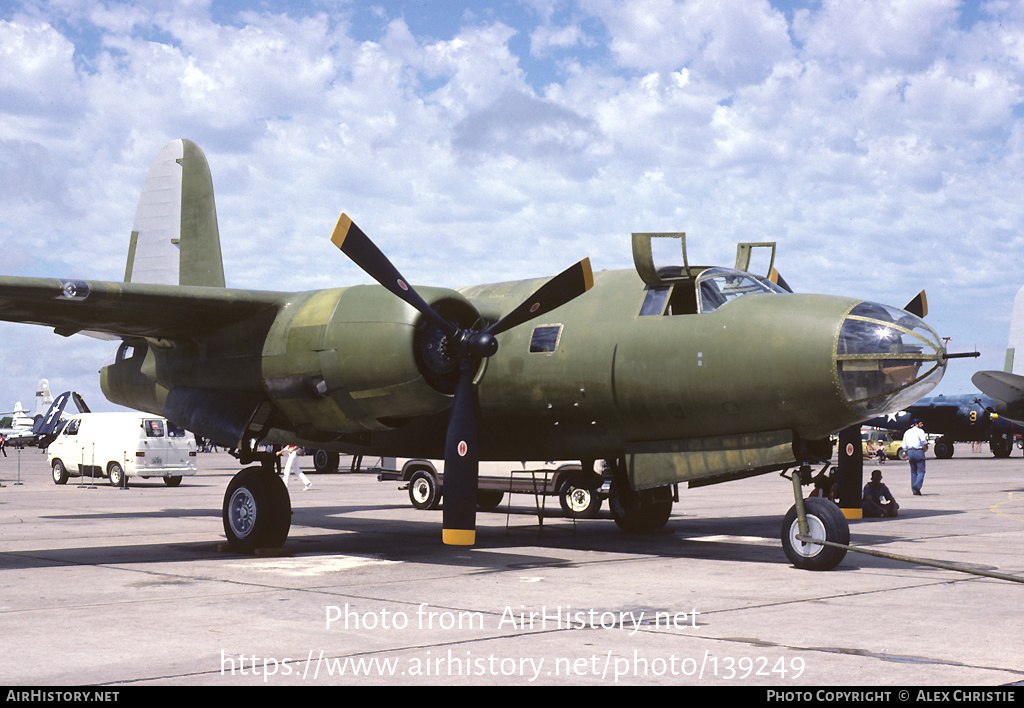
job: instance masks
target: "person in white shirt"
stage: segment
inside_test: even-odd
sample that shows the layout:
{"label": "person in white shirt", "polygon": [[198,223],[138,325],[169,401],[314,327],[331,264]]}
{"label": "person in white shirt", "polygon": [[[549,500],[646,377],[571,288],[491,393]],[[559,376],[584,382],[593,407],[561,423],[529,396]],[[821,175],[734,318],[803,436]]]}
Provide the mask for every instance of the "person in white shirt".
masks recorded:
{"label": "person in white shirt", "polygon": [[925,474],[925,453],[928,447],[928,438],[923,426],[923,422],[919,419],[914,419],[910,427],[905,433],[903,439],[903,447],[906,452],[911,471],[911,486],[913,495],[922,495],[921,491]]}
{"label": "person in white shirt", "polygon": [[297,459],[298,450],[297,446],[292,445],[288,445],[278,452],[277,455],[287,454],[288,456],[283,475],[286,488],[287,487],[293,467],[298,478],[300,478],[304,484],[304,490],[308,490],[312,486],[310,480],[306,477],[298,464]]}

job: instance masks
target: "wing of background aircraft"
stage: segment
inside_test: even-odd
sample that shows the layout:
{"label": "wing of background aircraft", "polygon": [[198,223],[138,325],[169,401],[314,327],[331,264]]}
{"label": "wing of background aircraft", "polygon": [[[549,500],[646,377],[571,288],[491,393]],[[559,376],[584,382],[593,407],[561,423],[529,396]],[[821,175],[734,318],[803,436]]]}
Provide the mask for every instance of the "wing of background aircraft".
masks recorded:
{"label": "wing of background aircraft", "polygon": [[1016,374],[998,371],[979,371],[972,376],[972,381],[977,388],[985,394],[1006,404],[1008,412],[1008,416],[1012,417],[1015,412],[1019,418],[1021,412],[1024,408],[1024,376]]}
{"label": "wing of background aircraft", "polygon": [[1000,414],[1018,421],[1024,420],[1024,357],[1015,358],[1016,350],[1024,351],[1024,286],[1016,294],[1012,311],[1004,371],[980,371],[974,374],[972,381],[979,390],[1005,405],[1005,410],[999,410]]}

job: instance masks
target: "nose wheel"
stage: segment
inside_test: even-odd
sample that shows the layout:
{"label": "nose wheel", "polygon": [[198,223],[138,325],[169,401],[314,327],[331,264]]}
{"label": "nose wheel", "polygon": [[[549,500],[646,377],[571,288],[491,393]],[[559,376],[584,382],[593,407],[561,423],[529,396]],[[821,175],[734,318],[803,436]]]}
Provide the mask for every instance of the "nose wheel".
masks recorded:
{"label": "nose wheel", "polygon": [[837,566],[845,557],[850,540],[849,523],[839,507],[828,499],[813,497],[804,500],[802,496],[801,475],[805,474],[802,469],[792,475],[794,492],[796,502],[785,515],[781,530],[781,539],[787,558],[798,568],[810,570],[830,570]]}

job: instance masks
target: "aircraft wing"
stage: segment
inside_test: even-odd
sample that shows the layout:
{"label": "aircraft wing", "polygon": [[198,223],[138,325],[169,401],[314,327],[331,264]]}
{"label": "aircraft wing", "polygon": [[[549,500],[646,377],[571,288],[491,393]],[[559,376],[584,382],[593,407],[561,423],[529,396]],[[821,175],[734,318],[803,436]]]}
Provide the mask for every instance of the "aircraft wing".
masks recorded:
{"label": "aircraft wing", "polygon": [[152,338],[180,340],[202,336],[229,324],[270,311],[276,311],[285,301],[285,293],[229,289],[217,287],[162,285],[138,283],[0,276],[0,320],[49,326],[64,337],[80,332],[105,334],[115,338]]}
{"label": "aircraft wing", "polygon": [[1000,371],[979,371],[972,376],[972,383],[985,394],[1007,404],[1011,409],[1024,405],[1024,376]]}

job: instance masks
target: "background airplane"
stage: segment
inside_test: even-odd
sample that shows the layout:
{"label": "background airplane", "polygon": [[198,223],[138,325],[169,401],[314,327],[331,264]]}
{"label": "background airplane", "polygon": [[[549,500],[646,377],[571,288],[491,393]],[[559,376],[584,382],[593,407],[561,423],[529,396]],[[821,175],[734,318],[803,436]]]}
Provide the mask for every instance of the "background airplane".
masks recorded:
{"label": "background airplane", "polygon": [[[210,166],[196,144],[178,139],[162,149],[146,178],[131,235],[125,282],[0,276],[0,319],[48,326],[65,337],[79,332],[122,340],[114,360],[101,371],[102,392],[114,403],[164,416],[184,428],[231,448],[245,467],[228,483],[223,506],[224,531],[232,545],[243,549],[284,544],[291,523],[289,494],[256,442],[292,444],[353,454],[445,459],[443,540],[460,545],[474,543],[479,459],[579,459],[585,470],[607,460],[613,480],[610,505],[617,524],[629,533],[655,530],[666,524],[681,483],[699,487],[829,459],[831,434],[912,404],[939,383],[949,357],[939,336],[913,312],[849,297],[794,293],[748,271],[751,248],[775,244],[739,244],[735,268],[690,265],[682,234],[633,234],[634,269],[593,273],[586,258],[551,278],[452,288],[413,287],[358,226],[342,214],[330,240],[378,283],[296,293],[225,288]],[[820,499],[802,500],[803,473],[793,476],[794,502],[780,534],[786,554],[798,568],[830,569],[844,557],[850,529],[839,507]],[[680,240],[682,264],[656,268],[650,243],[658,236]],[[838,547],[804,541],[805,534]]]}
{"label": "background airplane", "polygon": [[1001,403],[986,395],[964,394],[962,395],[926,397],[896,413],[867,420],[863,425],[891,430],[901,435],[909,428],[913,419],[923,420],[925,431],[930,435],[938,435],[933,448],[936,457],[947,459],[953,456],[955,442],[987,442],[995,457],[1008,457],[1012,451],[1014,436],[1024,434],[1024,424],[998,414],[996,410]]}
{"label": "background airplane", "polygon": [[53,401],[47,379],[41,379],[37,386],[33,411],[22,407],[21,402],[17,402],[14,411],[1,413],[0,416],[12,416],[9,427],[0,428],[0,432],[4,437],[9,445],[20,446],[36,443],[37,436],[33,431],[33,427],[37,422],[44,418]]}

